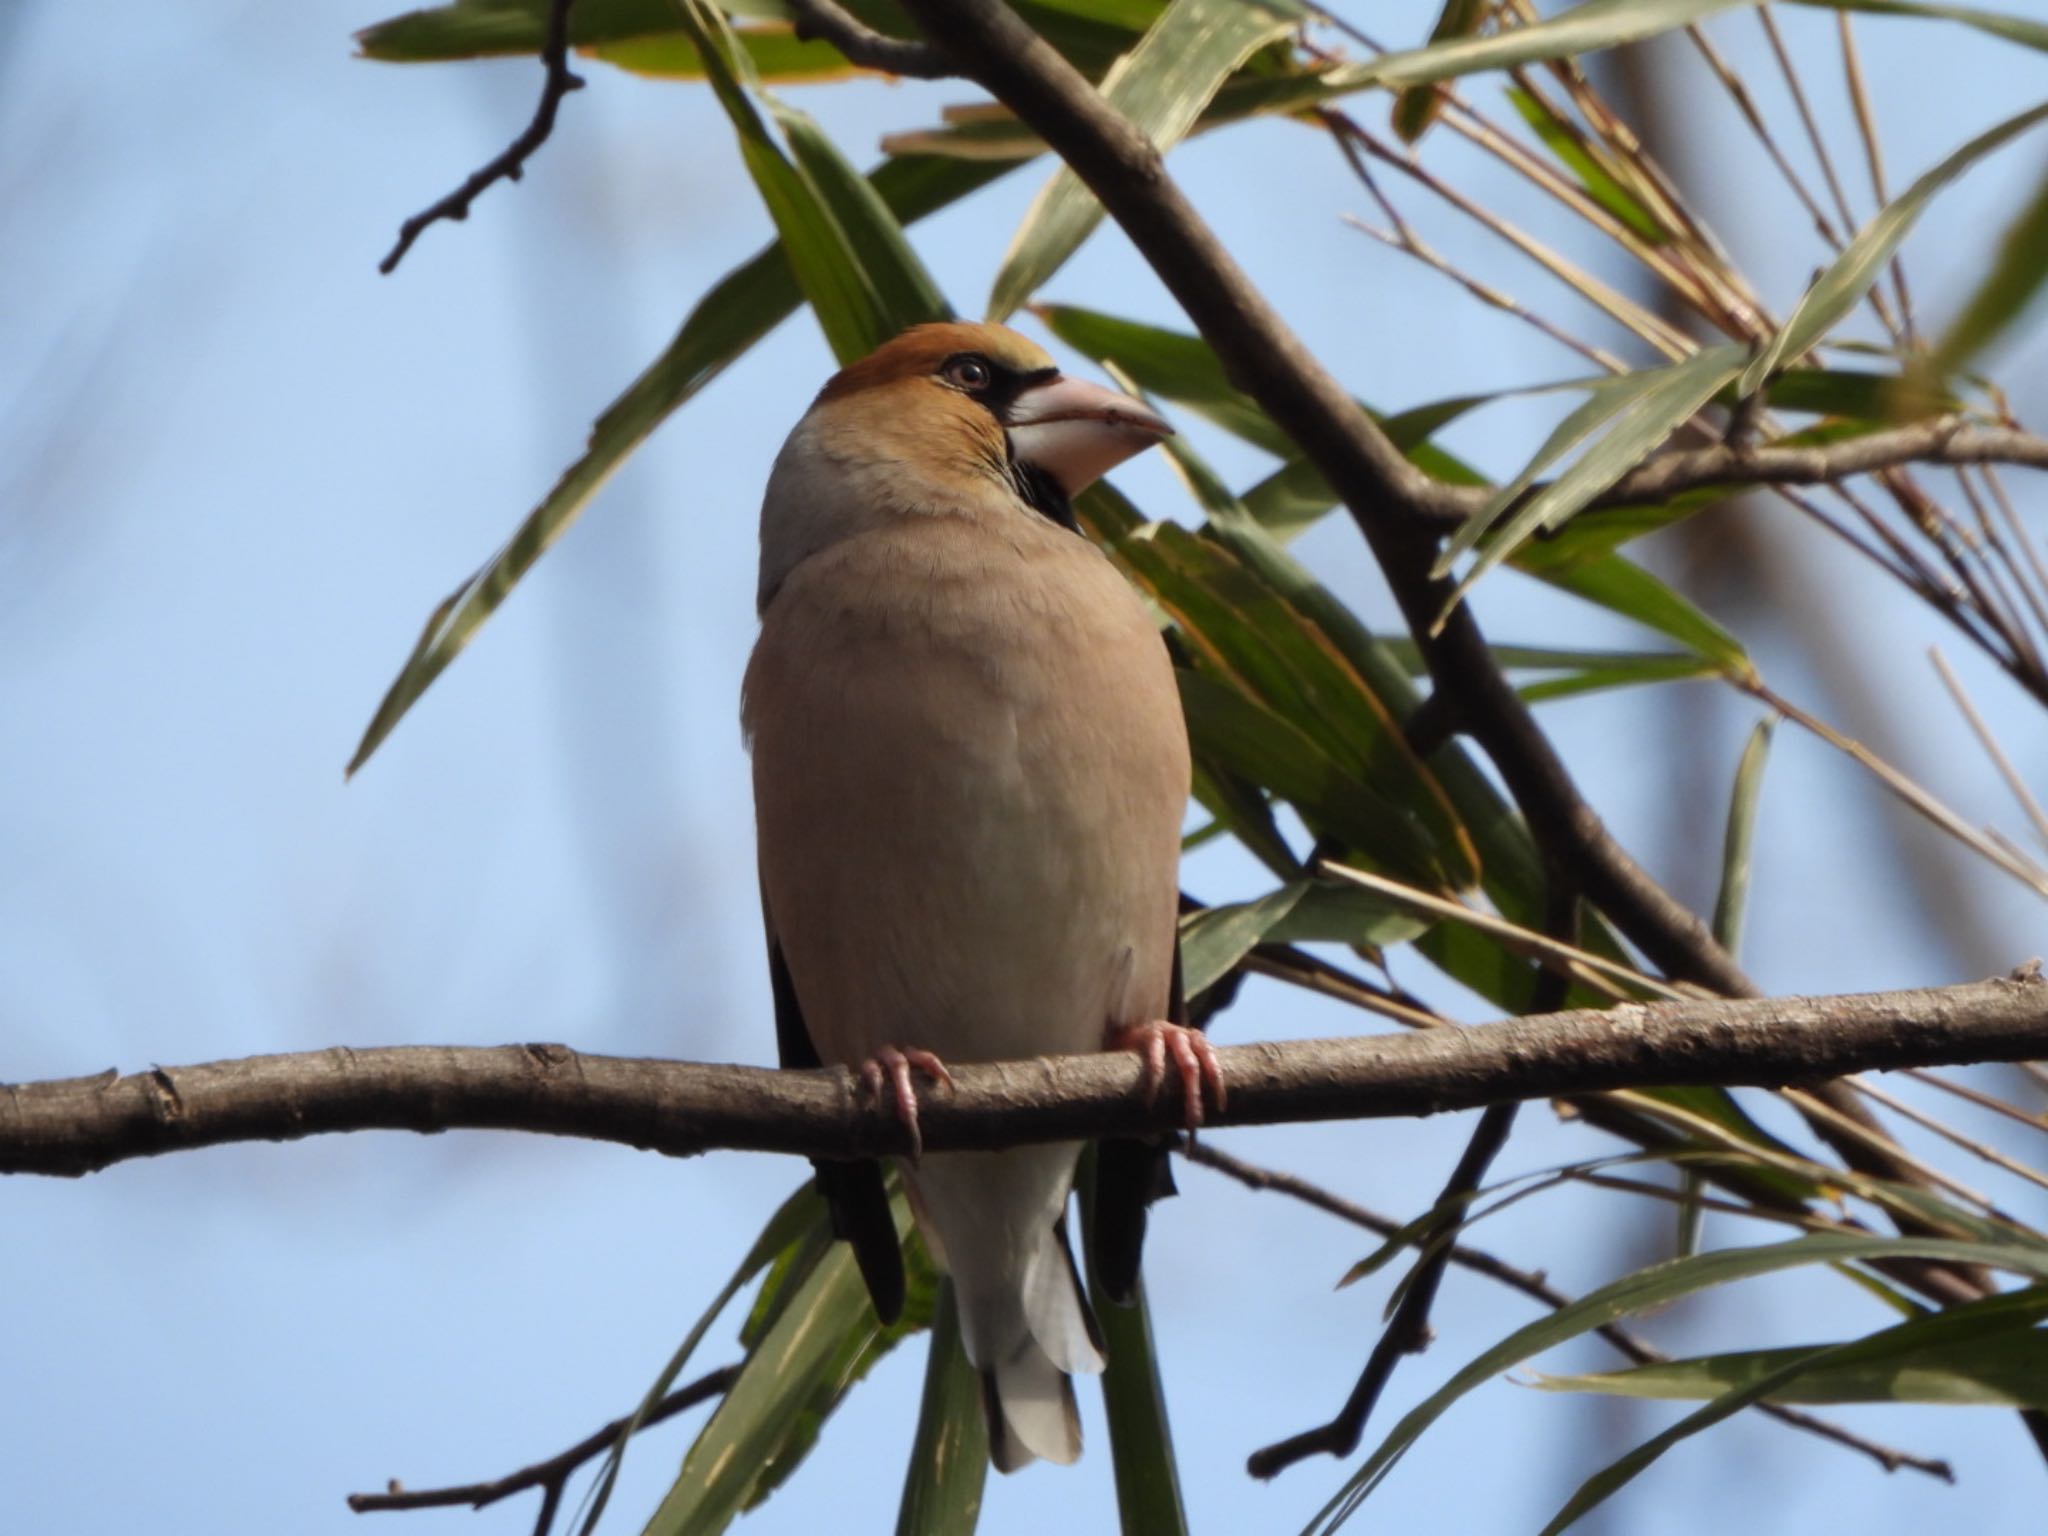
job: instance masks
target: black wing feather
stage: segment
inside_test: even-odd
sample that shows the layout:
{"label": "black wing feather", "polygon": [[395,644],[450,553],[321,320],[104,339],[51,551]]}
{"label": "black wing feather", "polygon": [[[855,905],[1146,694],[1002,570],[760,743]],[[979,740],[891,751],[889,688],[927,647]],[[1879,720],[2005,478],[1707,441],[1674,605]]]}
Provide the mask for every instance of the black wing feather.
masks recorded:
{"label": "black wing feather", "polygon": [[[895,1323],[902,1313],[907,1283],[899,1242],[880,1163],[873,1159],[847,1161],[813,1158],[816,1184],[828,1206],[835,1235],[849,1242],[878,1317],[886,1325]],[[822,1064],[806,1027],[792,979],[771,924],[769,928],[769,958],[780,1062],[785,1069],[816,1069]]]}

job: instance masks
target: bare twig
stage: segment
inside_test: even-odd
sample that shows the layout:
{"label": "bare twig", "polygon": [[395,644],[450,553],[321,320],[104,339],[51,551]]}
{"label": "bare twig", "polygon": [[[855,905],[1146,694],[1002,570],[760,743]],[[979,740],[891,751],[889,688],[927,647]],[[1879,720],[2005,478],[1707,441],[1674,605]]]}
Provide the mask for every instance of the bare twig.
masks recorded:
{"label": "bare twig", "polygon": [[[497,1129],[582,1137],[683,1156],[719,1147],[847,1158],[908,1153],[907,1133],[895,1115],[877,1113],[846,1069],[804,1072],[584,1055],[556,1045],[323,1050],[0,1088],[0,1172],[79,1176],[131,1159],[208,1146],[367,1130]],[[2003,979],[1939,989],[1814,999],[1692,1000],[1553,1014],[1406,1034],[1233,1046],[1217,1052],[1232,1089],[1219,1126],[1416,1115],[1649,1084],[1776,1085],[1900,1068],[2048,1057],[2048,982]],[[955,1090],[934,1094],[920,1107],[925,1144],[936,1152],[1167,1131],[1180,1122],[1176,1103],[1148,1101],[1135,1055],[1110,1053],[954,1066]]]}
{"label": "bare twig", "polygon": [[574,0],[550,0],[546,37],[540,54],[546,71],[541,96],[530,124],[500,153],[468,177],[458,188],[405,221],[392,249],[379,264],[380,273],[391,274],[424,230],[440,220],[465,221],[474,200],[498,180],[518,181],[522,177],[526,160],[550,137],[561,100],[567,93],[582,88],[586,82],[568,69],[569,23]]}
{"label": "bare twig", "polygon": [[908,78],[943,79],[958,73],[941,50],[928,43],[891,37],[869,28],[833,0],[789,0],[799,40],[818,39],[829,43],[853,63],[863,67]]}
{"label": "bare twig", "polygon": [[[631,1416],[616,1419],[556,1455],[490,1481],[425,1490],[405,1490],[394,1480],[385,1492],[350,1494],[346,1503],[356,1513],[405,1510],[466,1505],[478,1511],[514,1494],[537,1488],[544,1493],[532,1536],[548,1536],[569,1479],[584,1463],[608,1450],[634,1422]],[[740,1365],[729,1365],[671,1393],[639,1419],[639,1430],[651,1428],[698,1404],[727,1392],[740,1375]]]}

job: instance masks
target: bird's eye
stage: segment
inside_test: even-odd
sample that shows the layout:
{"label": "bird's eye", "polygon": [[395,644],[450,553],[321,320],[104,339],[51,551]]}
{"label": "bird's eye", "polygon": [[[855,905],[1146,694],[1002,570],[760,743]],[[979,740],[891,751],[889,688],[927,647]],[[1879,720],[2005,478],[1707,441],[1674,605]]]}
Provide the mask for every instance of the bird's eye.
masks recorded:
{"label": "bird's eye", "polygon": [[954,385],[971,392],[977,392],[987,388],[992,380],[992,371],[987,361],[977,356],[954,357],[943,368],[943,377]]}

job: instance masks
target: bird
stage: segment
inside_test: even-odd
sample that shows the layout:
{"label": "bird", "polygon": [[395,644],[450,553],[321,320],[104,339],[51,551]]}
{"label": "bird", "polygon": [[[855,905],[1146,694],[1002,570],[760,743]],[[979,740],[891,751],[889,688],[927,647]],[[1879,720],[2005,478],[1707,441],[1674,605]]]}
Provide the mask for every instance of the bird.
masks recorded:
{"label": "bird", "polygon": [[[1207,1037],[1186,1027],[1179,995],[1178,858],[1192,769],[1171,657],[1149,607],[1079,527],[1072,500],[1107,470],[1172,433],[1144,402],[1062,372],[1041,346],[1001,325],[949,321],[912,326],[830,378],[777,454],[763,501],[757,603],[761,627],[742,685],[742,729],[751,751],[758,863],[782,1065],[843,1065],[910,1136],[903,1177],[916,1223],[955,1289],[963,1346],[980,1379],[992,1463],[1005,1473],[1038,1459],[1071,1464],[1082,1449],[1072,1375],[1103,1370],[1103,1345],[1066,1232],[1079,1142],[921,1156],[917,1083],[945,1092],[948,1064],[1114,1049],[1138,1052],[1148,1094],[1177,1073],[1189,1128],[1226,1089]],[[818,1184],[884,1321],[900,1314],[906,1282],[879,1162],[816,1161]],[[1129,1297],[1148,1199],[1170,1190],[1161,1143],[1110,1142],[1099,1180],[1097,1270],[1113,1300]]]}

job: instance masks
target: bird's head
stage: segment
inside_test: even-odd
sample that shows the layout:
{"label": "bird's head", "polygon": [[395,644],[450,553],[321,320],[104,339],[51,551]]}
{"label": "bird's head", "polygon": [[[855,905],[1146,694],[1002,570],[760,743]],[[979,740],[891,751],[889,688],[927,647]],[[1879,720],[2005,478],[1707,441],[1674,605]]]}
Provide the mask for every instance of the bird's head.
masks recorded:
{"label": "bird's head", "polygon": [[1062,375],[1048,353],[1025,337],[1000,325],[944,321],[910,328],[828,381],[781,453],[764,507],[762,601],[799,560],[832,543],[901,516],[933,512],[1000,517],[1023,507],[1072,525],[1067,501],[1116,465],[1172,433],[1167,423],[1140,401],[1102,386]]}

